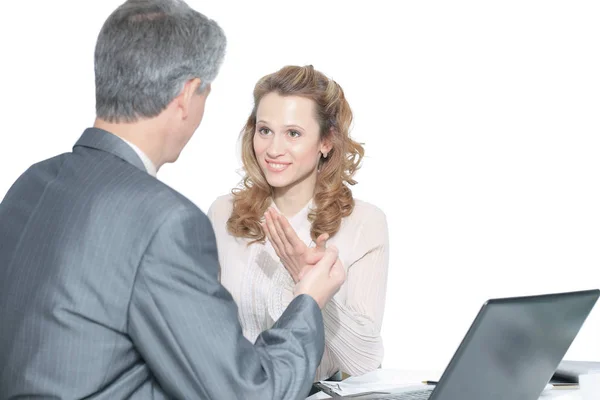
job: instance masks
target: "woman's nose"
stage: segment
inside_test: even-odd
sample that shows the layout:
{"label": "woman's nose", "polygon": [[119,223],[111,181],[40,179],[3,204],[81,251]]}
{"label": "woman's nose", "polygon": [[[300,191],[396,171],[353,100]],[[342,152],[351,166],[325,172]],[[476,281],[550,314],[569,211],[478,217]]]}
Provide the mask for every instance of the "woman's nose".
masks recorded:
{"label": "woman's nose", "polygon": [[271,158],[275,158],[284,154],[285,152],[285,144],[280,135],[276,134],[274,134],[270,143],[267,149],[267,155]]}

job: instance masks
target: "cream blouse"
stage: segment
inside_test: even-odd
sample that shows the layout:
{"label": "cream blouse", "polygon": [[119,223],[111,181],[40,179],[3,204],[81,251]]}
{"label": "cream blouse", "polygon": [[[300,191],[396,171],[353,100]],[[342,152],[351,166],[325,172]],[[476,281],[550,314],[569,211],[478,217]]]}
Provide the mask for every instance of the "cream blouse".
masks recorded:
{"label": "cream blouse", "polygon": [[[389,255],[388,250],[388,232],[385,214],[378,208],[366,202],[355,200],[355,206],[351,215],[343,219],[340,229],[327,243],[339,248],[339,257],[347,272],[347,279],[333,299],[322,309],[325,329],[325,346],[324,355],[316,374],[315,381],[326,379],[340,370],[350,375],[358,375],[374,370],[380,366],[383,356],[383,347],[380,333],[384,309]],[[280,316],[293,298],[294,281],[280,261],[270,243],[247,245],[250,240],[235,237],[227,232],[226,223],[232,212],[232,194],[216,198],[208,213],[215,232],[221,268],[221,282],[230,291],[239,309],[239,317],[245,338],[253,342],[262,331],[269,329]],[[308,246],[313,246],[308,218],[312,202],[288,220],[298,235]]]}

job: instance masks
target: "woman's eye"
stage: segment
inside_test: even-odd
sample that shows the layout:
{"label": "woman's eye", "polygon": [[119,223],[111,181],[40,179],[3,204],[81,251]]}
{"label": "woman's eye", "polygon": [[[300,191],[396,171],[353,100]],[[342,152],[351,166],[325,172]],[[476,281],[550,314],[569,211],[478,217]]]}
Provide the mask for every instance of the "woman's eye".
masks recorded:
{"label": "woman's eye", "polygon": [[268,135],[270,132],[271,131],[267,128],[263,127],[259,129],[259,133],[263,135]]}
{"label": "woman's eye", "polygon": [[288,132],[290,133],[289,134],[292,138],[296,138],[300,136],[300,133],[298,131],[292,130]]}

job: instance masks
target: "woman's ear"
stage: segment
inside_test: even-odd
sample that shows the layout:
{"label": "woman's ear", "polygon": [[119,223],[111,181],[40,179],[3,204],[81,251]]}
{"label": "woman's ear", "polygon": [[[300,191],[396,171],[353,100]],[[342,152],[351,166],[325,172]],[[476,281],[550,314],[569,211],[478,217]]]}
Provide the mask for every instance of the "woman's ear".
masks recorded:
{"label": "woman's ear", "polygon": [[331,141],[331,137],[332,137],[334,133],[333,128],[331,128],[330,133],[327,137],[322,139],[321,142],[320,151],[325,159],[327,157],[333,146]]}

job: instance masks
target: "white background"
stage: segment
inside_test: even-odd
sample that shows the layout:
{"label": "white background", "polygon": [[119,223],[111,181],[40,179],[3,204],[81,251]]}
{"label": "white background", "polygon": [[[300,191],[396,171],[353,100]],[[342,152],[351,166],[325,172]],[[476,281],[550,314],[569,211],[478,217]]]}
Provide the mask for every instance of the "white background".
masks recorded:
{"label": "white background", "polygon": [[[258,1],[246,2],[189,0],[190,5],[214,19],[225,29],[229,43],[224,66],[214,84],[202,125],[176,164],[163,167],[158,177],[207,210],[214,198],[229,191],[239,180],[238,134],[250,111],[252,87],[259,78],[287,64],[312,64],[342,85],[355,114],[353,136],[365,144],[367,155],[353,191],[357,197],[375,204],[388,214],[391,251],[386,313],[383,330],[386,353],[383,367],[441,369],[446,365],[483,302],[488,298],[594,288],[600,287],[600,23],[600,3],[593,1],[409,2],[375,1]],[[1,74],[0,199],[29,164],[69,150],[85,128],[94,122],[93,50],[102,22],[121,1],[35,1],[5,2],[0,26]],[[596,306],[568,353],[567,358],[600,360],[600,305]]]}

